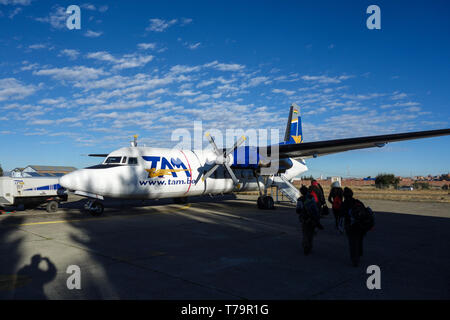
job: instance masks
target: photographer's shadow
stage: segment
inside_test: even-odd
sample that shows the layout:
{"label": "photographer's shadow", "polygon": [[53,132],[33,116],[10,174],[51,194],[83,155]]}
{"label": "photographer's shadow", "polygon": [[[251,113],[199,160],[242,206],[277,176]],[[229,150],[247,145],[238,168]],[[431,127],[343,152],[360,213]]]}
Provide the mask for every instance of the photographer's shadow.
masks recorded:
{"label": "photographer's shadow", "polygon": [[[31,263],[28,265],[26,265],[19,270],[17,274],[18,278],[29,279],[29,283],[26,286],[26,291],[27,293],[25,298],[36,299],[47,299],[47,298],[44,292],[44,285],[52,281],[56,277],[57,271],[55,266],[48,257],[43,257],[39,254],[35,254],[31,259]],[[42,270],[39,266],[43,260],[45,261],[47,266],[47,270]]]}

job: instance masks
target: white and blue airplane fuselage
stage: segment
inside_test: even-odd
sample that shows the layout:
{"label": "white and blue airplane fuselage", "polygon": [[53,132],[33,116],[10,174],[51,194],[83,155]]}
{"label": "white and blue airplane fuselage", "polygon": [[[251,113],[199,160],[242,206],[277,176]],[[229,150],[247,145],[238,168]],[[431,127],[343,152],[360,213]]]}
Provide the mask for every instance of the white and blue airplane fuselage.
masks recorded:
{"label": "white and blue airplane fuselage", "polygon": [[[102,164],[75,171],[64,176],[60,180],[60,184],[67,189],[94,198],[108,197],[115,198],[140,199],[156,199],[195,196],[207,194],[220,194],[229,193],[236,189],[240,191],[256,191],[264,188],[263,177],[254,174],[254,170],[239,166],[232,166],[234,172],[239,181],[237,186],[224,169],[219,167],[208,179],[201,179],[206,170],[212,167],[216,154],[211,150],[181,150],[161,148],[141,147],[125,147],[112,152],[108,155]],[[286,179],[290,180],[308,170],[305,163],[290,158],[291,167],[285,170],[283,174]],[[233,155],[230,155],[230,163],[234,162]]]}

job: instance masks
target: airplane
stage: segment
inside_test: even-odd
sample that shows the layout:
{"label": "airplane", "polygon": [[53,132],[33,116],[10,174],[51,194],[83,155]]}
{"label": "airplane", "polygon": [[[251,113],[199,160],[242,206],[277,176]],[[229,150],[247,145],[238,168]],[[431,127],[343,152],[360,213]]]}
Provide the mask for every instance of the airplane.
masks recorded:
{"label": "airplane", "polygon": [[210,133],[205,134],[213,149],[196,150],[144,147],[137,145],[137,137],[135,135],[130,147],[124,147],[107,154],[89,154],[89,156],[106,158],[101,164],[74,171],[60,178],[60,185],[68,191],[89,198],[84,208],[94,216],[101,215],[105,209],[101,201],[105,198],[136,199],[151,199],[174,198],[176,203],[185,203],[188,197],[205,195],[214,195],[230,193],[234,191],[259,191],[257,205],[259,209],[274,209],[274,200],[266,191],[271,187],[276,187],[294,203],[300,195],[298,189],[291,183],[292,179],[307,171],[305,159],[351,150],[376,147],[382,147],[388,143],[406,140],[450,135],[450,129],[446,129],[412,132],[310,142],[303,142],[300,108],[297,104],[291,104],[284,139],[280,144],[260,147],[241,146],[247,138],[243,136],[229,149],[219,149]]}

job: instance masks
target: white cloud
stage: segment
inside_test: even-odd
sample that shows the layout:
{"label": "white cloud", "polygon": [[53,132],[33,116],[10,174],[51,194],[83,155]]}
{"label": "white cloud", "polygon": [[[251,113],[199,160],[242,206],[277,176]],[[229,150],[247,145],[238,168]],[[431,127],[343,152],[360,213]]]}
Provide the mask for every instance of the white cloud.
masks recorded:
{"label": "white cloud", "polygon": [[315,76],[305,75],[301,77],[304,81],[309,81],[323,83],[327,84],[330,83],[339,83],[343,81],[341,80],[346,80],[353,77],[353,76],[344,75],[337,77],[330,77],[322,75],[323,76]]}
{"label": "white cloud", "polygon": [[410,108],[406,108],[405,110],[411,112],[418,112],[422,109],[419,107],[408,107]]}
{"label": "white cloud", "polygon": [[7,5],[21,5],[25,6],[30,5],[31,1],[32,0],[0,0],[0,4]]}
{"label": "white cloud", "polygon": [[33,120],[29,122],[30,124],[39,125],[46,125],[51,124],[55,121],[53,120],[41,119],[35,119],[37,120]]}
{"label": "white cloud", "polygon": [[37,75],[41,75],[50,76],[55,79],[60,80],[84,80],[97,79],[101,75],[108,74],[101,69],[97,69],[88,67],[80,66],[76,66],[72,67],[56,68],[46,69],[42,69],[38,71],[34,71],[33,74]]}
{"label": "white cloud", "polygon": [[97,10],[96,9],[96,7],[94,5],[87,3],[84,4],[83,5],[82,3],[81,8],[93,11]]}
{"label": "white cloud", "polygon": [[97,52],[89,53],[87,56],[87,58],[100,60],[103,61],[113,62],[113,63],[117,62],[117,59],[112,56],[111,54],[105,51],[99,51]]}
{"label": "white cloud", "polygon": [[273,89],[272,92],[275,93],[280,93],[284,94],[288,96],[292,95],[296,92],[295,91],[291,91],[284,89]]}
{"label": "white cloud", "polygon": [[39,44],[34,44],[27,47],[30,49],[42,49],[46,48],[46,45],[41,43]]}
{"label": "white cloud", "polygon": [[210,79],[212,80],[202,80],[199,84],[198,83],[196,87],[199,88],[205,87],[210,85],[216,82],[214,79]]}
{"label": "white cloud", "polygon": [[354,95],[344,94],[343,93],[342,98],[346,99],[359,100],[366,100],[381,97],[386,95],[384,94],[377,93],[373,93],[371,94],[358,94]]}
{"label": "white cloud", "polygon": [[406,93],[402,93],[394,92],[393,96],[390,98],[393,100],[399,100],[403,99],[407,97],[407,94]]}
{"label": "white cloud", "polygon": [[53,28],[58,29],[62,29],[66,27],[66,20],[68,16],[68,15],[65,8],[56,5],[47,17],[41,17],[35,18],[35,20],[41,22],[45,23],[49,23]]}
{"label": "white cloud", "polygon": [[181,21],[181,26],[184,26],[189,24],[192,23],[193,19],[189,18],[182,18]]}
{"label": "white cloud", "polygon": [[147,94],[147,97],[151,97],[153,96],[160,95],[164,94],[168,92],[167,89],[160,88],[160,89],[155,90]]}
{"label": "white cloud", "polygon": [[294,82],[299,81],[298,74],[296,73],[294,74],[289,74],[288,76],[284,75],[274,78],[275,81],[286,82]]}
{"label": "white cloud", "polygon": [[60,98],[48,98],[40,100],[39,103],[42,104],[52,105],[61,104],[65,102],[65,99],[62,97],[58,97]]}
{"label": "white cloud", "polygon": [[381,105],[381,108],[384,109],[395,107],[409,107],[421,105],[417,102],[408,101],[410,102],[406,102],[402,103],[398,102],[394,104],[387,104]]}
{"label": "white cloud", "polygon": [[106,5],[102,5],[104,6],[96,7],[95,5],[88,3],[84,3],[86,4],[81,4],[80,7],[87,10],[94,11],[98,11],[103,13],[104,12],[108,10],[108,6]]}
{"label": "white cloud", "polygon": [[194,98],[190,99],[188,99],[188,102],[192,104],[193,103],[200,101],[202,101],[206,100],[210,98],[210,95],[206,94],[202,94]]}
{"label": "white cloud", "polygon": [[91,30],[88,30],[88,31],[84,33],[84,36],[92,38],[96,38],[101,36],[104,33],[100,31],[96,32]]}
{"label": "white cloud", "polygon": [[11,100],[16,100],[23,99],[28,96],[32,94],[37,90],[35,86],[31,85],[25,85],[21,83],[21,82],[14,78],[6,78],[4,79],[0,79],[0,101]]}
{"label": "white cloud", "polygon": [[79,105],[86,105],[99,104],[103,104],[105,101],[101,99],[99,99],[95,97],[90,97],[86,98],[80,98],[73,101]]}
{"label": "white cloud", "polygon": [[146,50],[150,49],[152,50],[156,48],[156,43],[140,43],[136,46],[138,46],[138,48],[142,50]]}
{"label": "white cloud", "polygon": [[108,90],[98,95],[105,98],[121,96],[131,93],[141,91],[153,89],[157,86],[169,85],[174,82],[181,82],[189,80],[183,75],[168,74],[160,77],[154,77],[144,74],[137,74],[131,77],[115,76],[99,80],[89,81],[81,81],[74,84],[74,86],[83,88],[87,91],[97,89],[104,89]]}
{"label": "white cloud", "polygon": [[248,87],[253,87],[257,86],[262,83],[267,83],[269,82],[269,78],[264,76],[260,76],[251,79],[248,84]]}
{"label": "white cloud", "polygon": [[213,62],[206,64],[205,63],[205,67],[212,67],[218,70],[223,71],[238,71],[244,69],[245,67],[244,65],[236,64],[232,64],[218,63],[218,61],[213,61]]}
{"label": "white cloud", "polygon": [[26,71],[36,69],[39,65],[36,63],[32,64],[27,61],[24,61],[21,63],[25,65],[19,70]]}
{"label": "white cloud", "polygon": [[201,44],[202,43],[199,42],[190,44],[186,43],[186,45],[190,50],[194,50],[198,48]]}
{"label": "white cloud", "polygon": [[194,96],[199,94],[202,92],[195,92],[191,90],[186,90],[176,93],[177,96],[183,96],[181,97],[190,96]]}
{"label": "white cloud", "polygon": [[17,7],[12,11],[11,11],[8,17],[11,19],[12,19],[23,10],[21,7]]}
{"label": "white cloud", "polygon": [[200,70],[200,67],[198,66],[190,66],[180,65],[176,65],[172,67],[171,67],[170,71],[174,74],[188,73],[192,72],[196,72]]}
{"label": "white cloud", "polygon": [[117,69],[119,70],[123,69],[141,67],[145,65],[149,62],[154,58],[152,55],[148,55],[126,54],[120,58],[116,58],[109,53],[105,51],[101,51],[99,52],[95,52],[87,54],[87,58],[108,62],[114,64],[113,69]]}
{"label": "white cloud", "polygon": [[72,49],[64,49],[60,51],[60,55],[63,55],[68,57],[72,60],[76,60],[80,53],[78,50]]}
{"label": "white cloud", "polygon": [[147,31],[162,32],[164,31],[174,24],[177,23],[177,19],[167,20],[155,18],[151,19],[149,19],[150,24],[146,29]]}

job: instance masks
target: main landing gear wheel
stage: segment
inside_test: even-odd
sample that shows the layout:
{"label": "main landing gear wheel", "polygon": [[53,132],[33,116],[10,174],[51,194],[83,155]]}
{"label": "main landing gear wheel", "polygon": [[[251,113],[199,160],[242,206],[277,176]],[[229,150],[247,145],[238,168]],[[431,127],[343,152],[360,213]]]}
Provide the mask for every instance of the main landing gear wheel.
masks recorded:
{"label": "main landing gear wheel", "polygon": [[257,205],[259,209],[271,210],[275,208],[273,198],[270,196],[260,196],[257,201]]}
{"label": "main landing gear wheel", "polygon": [[85,206],[85,210],[86,210],[93,216],[98,216],[102,215],[104,211],[104,207],[102,203],[97,201],[93,201],[91,200],[87,202]]}

